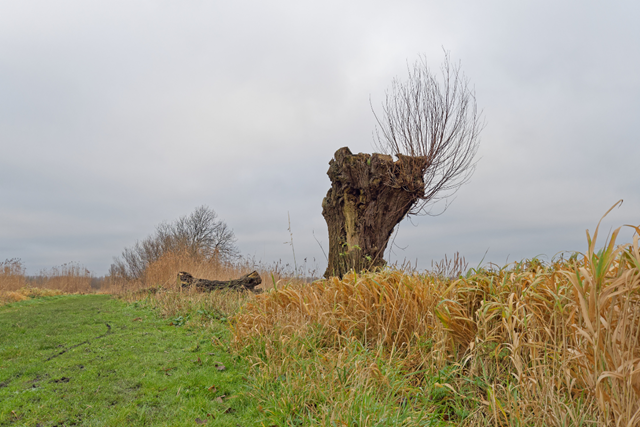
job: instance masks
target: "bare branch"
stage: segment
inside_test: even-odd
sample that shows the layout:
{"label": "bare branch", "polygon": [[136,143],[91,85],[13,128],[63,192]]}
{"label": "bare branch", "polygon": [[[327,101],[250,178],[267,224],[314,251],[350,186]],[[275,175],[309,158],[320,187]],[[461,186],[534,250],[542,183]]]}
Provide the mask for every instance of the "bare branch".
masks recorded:
{"label": "bare branch", "polygon": [[423,157],[427,160],[423,172],[425,188],[424,193],[410,210],[409,214],[429,213],[427,207],[454,194],[460,186],[469,180],[475,169],[474,159],[479,145],[479,136],[483,126],[477,107],[474,91],[469,88],[468,82],[460,68],[460,64],[451,65],[449,53],[445,51],[445,58],[441,67],[440,80],[430,71],[426,60],[423,56],[408,69],[408,78],[405,82],[394,78],[383,103],[381,118],[373,111],[378,124],[375,131],[375,148],[382,153],[398,157],[402,156]]}

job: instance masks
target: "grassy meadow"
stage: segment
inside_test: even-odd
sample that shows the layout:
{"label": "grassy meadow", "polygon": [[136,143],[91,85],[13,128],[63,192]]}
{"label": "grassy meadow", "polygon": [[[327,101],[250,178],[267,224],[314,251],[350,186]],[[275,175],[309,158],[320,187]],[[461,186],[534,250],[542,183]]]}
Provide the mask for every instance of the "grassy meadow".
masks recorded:
{"label": "grassy meadow", "polygon": [[[0,307],[0,426],[189,426],[208,423],[219,426],[249,425],[257,416],[256,405],[249,401],[245,393],[249,386],[244,374],[246,363],[230,354],[221,342],[229,330],[217,322],[218,327],[198,328],[181,319],[162,319],[151,310],[138,304],[126,304],[107,295],[89,295],[66,295],[32,299]],[[200,323],[210,320],[205,316],[201,316]]]}
{"label": "grassy meadow", "polygon": [[[31,287],[18,266],[5,265],[0,277],[0,298],[6,305],[0,309],[0,383],[10,382],[0,388],[0,425],[36,425],[38,419],[49,420],[41,425],[115,425],[124,420],[131,425],[224,425],[215,398],[206,387],[221,385],[214,362],[235,363],[236,376],[227,380],[224,393],[237,398],[233,414],[242,426],[640,426],[640,247],[637,233],[631,243],[617,244],[618,229],[604,242],[598,240],[598,229],[588,237],[585,253],[547,263],[533,258],[498,268],[473,268],[461,274],[444,264],[430,273],[390,269],[309,282],[273,269],[260,271],[265,292],[257,295],[228,292],[199,293],[177,287],[176,271],[188,271],[197,277],[224,280],[251,271],[252,264],[203,263],[185,254],[169,254],[148,267],[143,278],[134,282],[104,279],[99,292],[112,295],[76,295],[95,292],[88,277],[87,286],[44,283],[40,288]],[[48,363],[45,359],[55,352],[61,334],[67,334],[66,315],[57,316],[57,327],[42,318],[27,328],[28,311],[38,312],[46,307],[77,314],[98,301],[111,307],[120,320],[94,315],[68,314],[69,321],[92,326],[82,335],[64,340],[63,347],[88,339],[93,344],[80,346]],[[111,391],[96,392],[84,410],[80,391],[61,391],[63,387],[99,388],[95,371],[131,370],[111,383]],[[115,333],[94,341],[108,323],[126,325],[118,338]],[[122,352],[100,360],[94,352],[118,339],[110,345]],[[163,369],[175,366],[177,378],[165,378]],[[64,421],[53,417],[57,407],[66,408]],[[39,374],[35,390],[45,383],[40,393],[27,392]],[[72,378],[68,384],[50,383],[60,377]],[[60,369],[42,374],[47,363]],[[177,394],[177,387],[189,388],[191,394]],[[124,377],[132,382],[116,387]],[[91,375],[78,371],[81,363]],[[34,422],[20,424],[19,416]],[[77,294],[73,296],[50,296],[57,293]],[[185,350],[191,341],[194,353]]]}

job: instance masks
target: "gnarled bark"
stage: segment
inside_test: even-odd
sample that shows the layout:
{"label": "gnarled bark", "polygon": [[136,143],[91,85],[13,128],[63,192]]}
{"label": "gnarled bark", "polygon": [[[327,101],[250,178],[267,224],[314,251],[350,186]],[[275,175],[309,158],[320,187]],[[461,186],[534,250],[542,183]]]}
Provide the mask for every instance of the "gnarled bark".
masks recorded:
{"label": "gnarled bark", "polygon": [[195,278],[188,272],[178,272],[178,280],[182,287],[194,286],[201,291],[210,291],[222,289],[247,290],[257,293],[262,291],[254,288],[261,283],[261,277],[255,270],[237,279],[225,281],[221,281]]}
{"label": "gnarled bark", "polygon": [[407,214],[411,208],[425,193],[424,174],[429,158],[398,155],[398,160],[394,162],[392,156],[380,154],[352,154],[347,146],[336,151],[327,173],[333,185],[323,200],[323,215],[329,228],[329,248],[328,267],[324,275],[326,277],[337,276],[341,277],[350,270],[360,271],[386,265],[383,255],[394,228]]}

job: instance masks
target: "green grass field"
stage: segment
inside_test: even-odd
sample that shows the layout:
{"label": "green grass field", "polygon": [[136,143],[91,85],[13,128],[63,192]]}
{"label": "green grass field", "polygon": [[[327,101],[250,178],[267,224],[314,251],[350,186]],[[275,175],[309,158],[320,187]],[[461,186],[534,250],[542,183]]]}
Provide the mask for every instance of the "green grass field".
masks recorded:
{"label": "green grass field", "polygon": [[242,360],[229,354],[226,347],[228,328],[221,322],[205,329],[183,325],[183,319],[162,319],[153,311],[134,304],[128,305],[107,295],[70,295],[28,300],[0,307],[0,426],[191,426],[205,424],[219,426],[256,426],[260,417],[256,404],[245,395],[249,385],[245,376],[246,366]]}

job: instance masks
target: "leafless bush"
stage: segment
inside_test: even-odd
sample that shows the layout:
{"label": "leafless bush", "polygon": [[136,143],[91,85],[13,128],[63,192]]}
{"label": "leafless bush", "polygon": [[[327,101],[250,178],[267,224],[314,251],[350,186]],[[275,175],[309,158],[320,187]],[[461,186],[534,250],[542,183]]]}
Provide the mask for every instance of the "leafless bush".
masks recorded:
{"label": "leafless bush", "polygon": [[142,280],[147,269],[167,254],[172,253],[188,254],[191,258],[213,263],[217,263],[229,261],[238,257],[239,252],[235,244],[236,239],[233,232],[224,221],[218,220],[216,212],[207,206],[199,206],[194,212],[171,223],[163,223],[157,226],[155,233],[141,241],[136,242],[131,248],[125,248],[120,258],[115,258],[110,270],[110,277],[127,281],[136,280]]}

